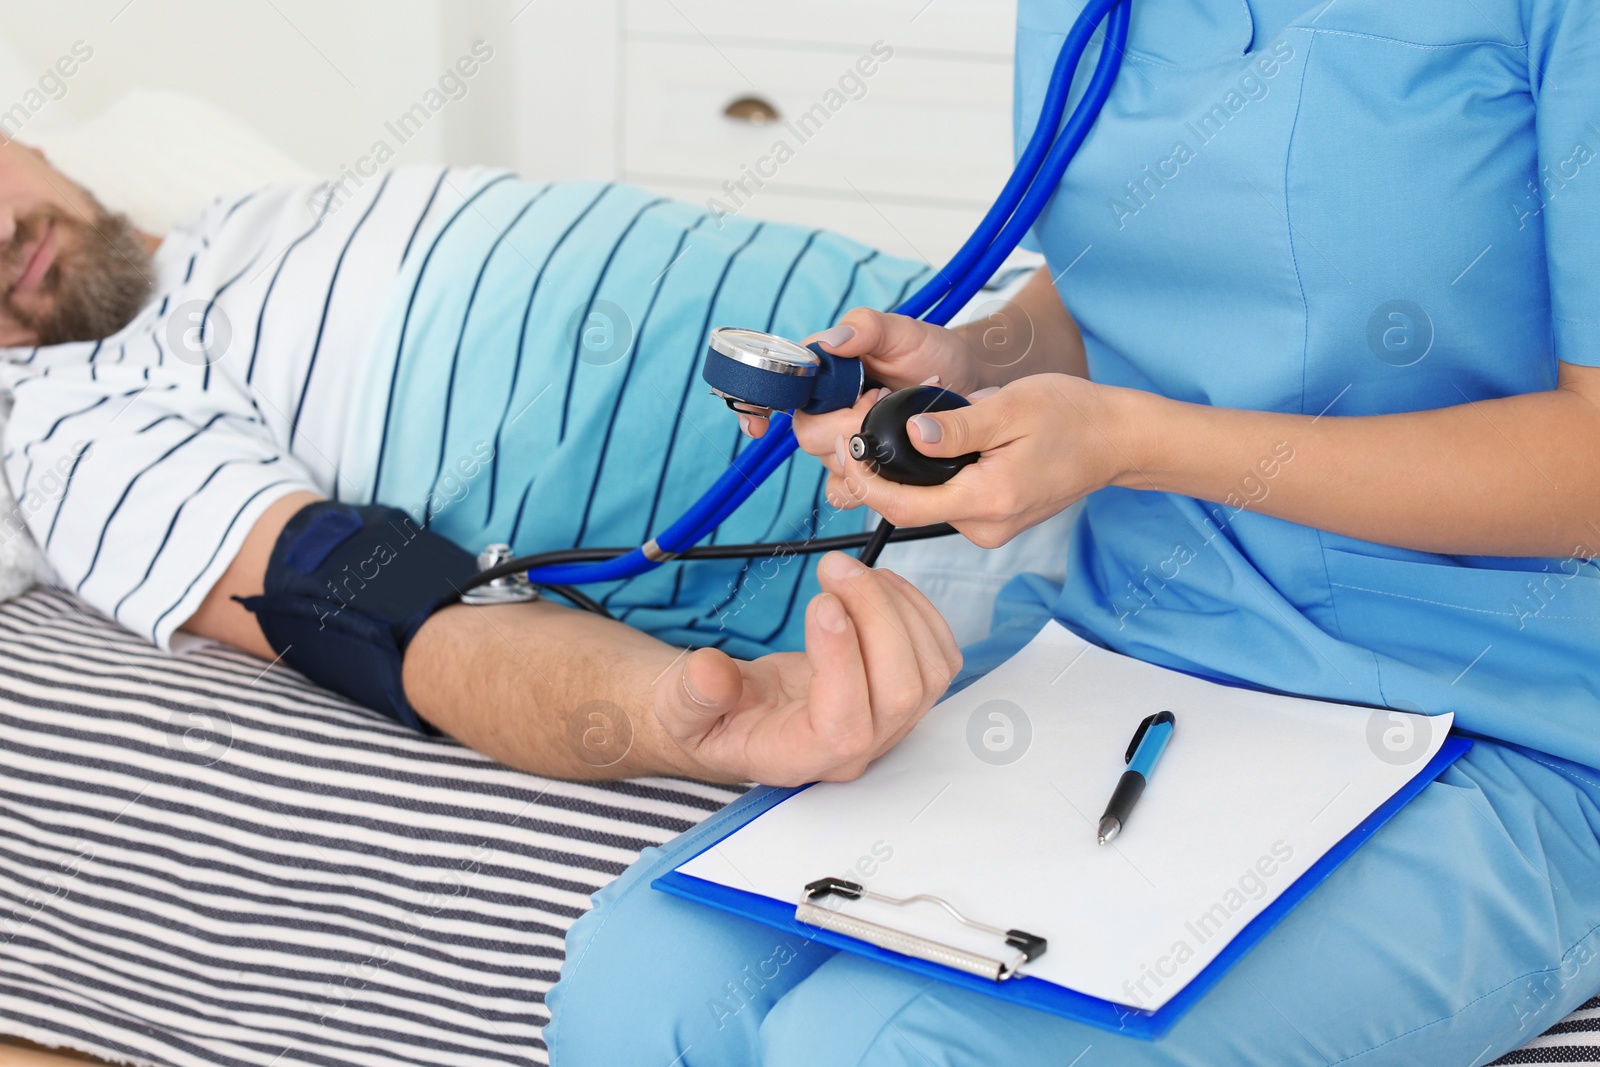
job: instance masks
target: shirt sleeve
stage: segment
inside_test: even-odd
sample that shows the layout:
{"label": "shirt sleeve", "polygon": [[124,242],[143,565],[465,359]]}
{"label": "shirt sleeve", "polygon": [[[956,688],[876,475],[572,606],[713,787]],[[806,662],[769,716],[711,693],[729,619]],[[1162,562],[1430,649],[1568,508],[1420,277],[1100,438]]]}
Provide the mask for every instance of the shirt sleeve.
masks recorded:
{"label": "shirt sleeve", "polygon": [[65,350],[40,350],[30,364],[5,368],[15,401],[4,434],[6,472],[25,522],[56,571],[58,584],[163,649],[171,650],[174,633],[194,612],[234,558],[253,525],[267,507],[290,492],[318,489],[308,472],[277,441],[247,392],[215,369],[166,357],[136,364],[94,361],[94,352],[67,345]]}
{"label": "shirt sleeve", "polygon": [[1529,13],[1527,54],[1530,88],[1535,103],[1539,173],[1534,178],[1542,204],[1556,354],[1564,362],[1600,367],[1600,6],[1586,0],[1533,0]]}

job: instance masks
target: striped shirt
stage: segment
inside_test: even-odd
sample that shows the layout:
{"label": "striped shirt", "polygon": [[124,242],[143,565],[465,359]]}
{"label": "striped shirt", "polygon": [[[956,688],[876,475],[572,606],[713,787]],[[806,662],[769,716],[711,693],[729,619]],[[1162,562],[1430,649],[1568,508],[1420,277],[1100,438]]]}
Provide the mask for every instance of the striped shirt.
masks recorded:
{"label": "striped shirt", "polygon": [[[102,342],[13,351],[0,376],[16,399],[5,437],[5,466],[28,523],[66,588],[164,649],[226,568],[259,514],[286,493],[308,489],[343,501],[391,503],[472,551],[501,540],[520,551],[639,543],[677,516],[744,446],[733,420],[697,378],[707,329],[733,323],[799,336],[824,326],[853,304],[893,305],[926,271],[822,231],[706,215],[701,209],[618,184],[529,182],[489,169],[402,168],[364,184],[279,186],[215,203],[161,245],[157,296],[127,328]],[[750,655],[800,644],[804,605],[816,584],[807,561],[698,561],[597,590],[619,617],[666,640]],[[825,506],[820,466],[802,456],[778,473],[716,536],[726,542],[858,530],[860,519]]]}

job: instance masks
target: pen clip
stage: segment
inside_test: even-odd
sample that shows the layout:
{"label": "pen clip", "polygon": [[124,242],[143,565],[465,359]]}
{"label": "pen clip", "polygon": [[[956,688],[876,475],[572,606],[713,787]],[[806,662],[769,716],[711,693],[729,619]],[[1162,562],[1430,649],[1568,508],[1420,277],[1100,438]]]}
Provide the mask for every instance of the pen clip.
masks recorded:
{"label": "pen clip", "polygon": [[1140,723],[1125,753],[1125,764],[1131,763],[1141,742],[1151,726],[1159,722],[1175,723],[1175,717],[1169,709],[1145,717]]}

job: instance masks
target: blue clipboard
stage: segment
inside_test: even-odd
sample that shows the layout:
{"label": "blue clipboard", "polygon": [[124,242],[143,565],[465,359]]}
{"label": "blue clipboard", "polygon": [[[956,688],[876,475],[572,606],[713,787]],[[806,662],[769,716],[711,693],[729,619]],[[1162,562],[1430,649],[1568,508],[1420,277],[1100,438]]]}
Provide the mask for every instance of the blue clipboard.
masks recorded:
{"label": "blue clipboard", "polygon": [[[1154,1040],[1167,1032],[1234,965],[1311,892],[1413,798],[1472,747],[1472,740],[1452,732],[1432,759],[1413,778],[1313,864],[1268,907],[1255,917],[1200,974],[1156,1011],[1141,1010],[1091,996],[1027,975],[997,982],[922,959],[902,954],[828,930],[800,923],[795,917],[795,901],[783,901],[714,883],[674,870],[651,882],[656,889],[790,933],[1000,999],[1139,1039]],[[772,807],[800,790],[795,790],[774,799]],[[703,853],[721,841],[720,837],[699,851]]]}

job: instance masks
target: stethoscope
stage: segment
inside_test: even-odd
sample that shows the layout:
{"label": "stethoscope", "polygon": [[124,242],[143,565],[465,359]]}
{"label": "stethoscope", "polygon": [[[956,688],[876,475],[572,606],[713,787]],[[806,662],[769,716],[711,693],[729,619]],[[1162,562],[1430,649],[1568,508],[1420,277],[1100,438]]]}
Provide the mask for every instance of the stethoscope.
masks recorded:
{"label": "stethoscope", "polygon": [[[736,412],[771,416],[767,432],[739,454],[724,474],[679,519],[636,548],[577,548],[512,559],[506,545],[491,546],[479,559],[480,572],[464,591],[463,602],[480,604],[532,599],[542,587],[584,608],[605,613],[604,608],[572,586],[633,578],[672,560],[749,558],[861,548],[860,559],[871,566],[886,543],[954,533],[948,525],[899,530],[882,521],[869,533],[793,542],[698,546],[797,450],[791,412],[819,414],[852,406],[871,387],[860,360],[833,356],[816,344],[804,346],[773,334],[722,326],[711,332],[702,371],[703,380]],[[893,311],[943,326],[980,290],[1033,226],[1100,113],[1118,73],[1128,33],[1131,0],[1090,0],[1065,38],[1049,82],[1039,120],[1009,180],[976,229],[945,266]],[[871,408],[849,446],[853,458],[871,464],[879,475],[905,484],[938,485],[978,458],[976,453],[945,460],[922,455],[910,441],[905,424],[915,414],[967,406],[967,399],[934,385],[892,391]],[[1062,119],[1082,54],[1103,22],[1107,39],[1082,98],[1063,126]]]}

